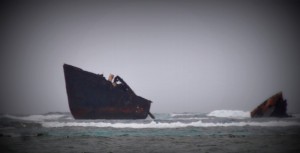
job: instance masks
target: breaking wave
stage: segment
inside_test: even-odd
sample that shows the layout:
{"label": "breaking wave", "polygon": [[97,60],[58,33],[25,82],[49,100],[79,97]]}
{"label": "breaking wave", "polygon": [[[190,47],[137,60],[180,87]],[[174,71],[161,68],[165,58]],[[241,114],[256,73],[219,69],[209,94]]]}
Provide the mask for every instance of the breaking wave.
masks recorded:
{"label": "breaking wave", "polygon": [[170,115],[170,119],[173,120],[200,120],[207,119],[209,118],[205,115],[207,114],[199,113],[171,113]]}
{"label": "breaking wave", "polygon": [[207,116],[217,117],[230,118],[250,118],[250,112],[246,111],[236,110],[217,110],[213,111],[207,114]]}
{"label": "breaking wave", "polygon": [[158,128],[174,128],[197,127],[225,127],[234,126],[238,127],[245,126],[275,127],[300,126],[299,114],[295,114],[295,117],[284,119],[271,118],[257,119],[251,119],[249,112],[237,110],[216,110],[207,114],[199,113],[187,113],[155,114],[156,120],[149,119],[143,120],[75,120],[70,113],[52,113],[41,115],[16,116],[12,115],[1,115],[0,118],[7,118],[20,121],[18,122],[32,122],[37,123],[47,128],[72,127],[91,127],[114,128],[131,128],[135,129]]}
{"label": "breaking wave", "polygon": [[194,114],[189,113],[173,113],[172,112],[171,117],[184,116],[190,116]]}
{"label": "breaking wave", "polygon": [[63,114],[46,114],[44,115],[37,115],[21,116],[5,115],[3,116],[5,117],[18,120],[31,121],[36,122],[40,122],[50,120],[55,120],[59,119],[63,117],[65,117],[65,115]]}
{"label": "breaking wave", "polygon": [[178,122],[165,123],[152,121],[153,122],[147,123],[117,123],[97,122],[44,122],[43,121],[42,126],[47,127],[66,127],[70,126],[87,127],[99,127],[103,128],[107,127],[114,128],[134,128],[138,129],[149,128],[176,128],[195,127],[218,127],[239,126],[252,126],[271,127],[275,127],[296,126],[300,126],[299,122],[276,121],[260,122],[239,122],[219,123],[207,123],[200,121],[188,123]]}

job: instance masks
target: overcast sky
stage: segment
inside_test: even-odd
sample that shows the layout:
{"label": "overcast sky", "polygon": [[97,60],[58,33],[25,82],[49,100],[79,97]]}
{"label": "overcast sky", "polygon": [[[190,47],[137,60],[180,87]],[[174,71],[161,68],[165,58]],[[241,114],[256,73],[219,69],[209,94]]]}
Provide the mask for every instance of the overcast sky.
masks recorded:
{"label": "overcast sky", "polygon": [[137,94],[152,101],[151,112],[157,113],[164,112],[208,112],[219,109],[241,110],[250,111],[267,98],[281,90],[288,101],[288,113],[300,112],[300,81],[299,12],[300,8],[298,4],[292,2],[276,1],[253,1],[249,2],[227,1],[123,1],[102,1],[94,2],[90,1],[48,2],[1,2],[0,31],[1,44],[0,63],[1,72],[0,101],[0,113],[36,114],[51,112],[69,112],[62,64],[67,63],[95,73],[103,73],[106,77],[111,73],[121,76]]}

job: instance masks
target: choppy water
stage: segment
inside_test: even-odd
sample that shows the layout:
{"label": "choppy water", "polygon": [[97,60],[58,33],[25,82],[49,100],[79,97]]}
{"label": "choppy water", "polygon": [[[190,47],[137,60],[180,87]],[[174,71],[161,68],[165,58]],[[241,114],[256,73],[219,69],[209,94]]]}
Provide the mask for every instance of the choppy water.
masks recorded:
{"label": "choppy water", "polygon": [[0,116],[0,147],[6,152],[299,152],[300,132],[300,114],[295,114],[290,118],[260,118],[252,119],[249,112],[237,110],[218,110],[208,113],[184,113],[154,114],[156,118],[155,120],[148,118],[144,120],[74,120],[70,113],[49,113],[41,115],[33,115],[21,116],[5,114]]}

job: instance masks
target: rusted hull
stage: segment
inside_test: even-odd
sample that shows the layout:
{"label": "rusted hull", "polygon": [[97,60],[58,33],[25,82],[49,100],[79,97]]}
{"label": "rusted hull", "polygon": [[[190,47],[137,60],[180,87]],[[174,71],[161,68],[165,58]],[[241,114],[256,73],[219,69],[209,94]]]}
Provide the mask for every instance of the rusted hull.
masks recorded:
{"label": "rusted hull", "polygon": [[286,113],[287,109],[287,103],[283,96],[282,92],[279,92],[266,100],[251,112],[251,117],[255,118],[256,117],[288,117],[290,116]]}
{"label": "rusted hull", "polygon": [[115,86],[109,81],[104,78],[103,75],[100,75],[89,72],[83,70],[70,65],[64,64],[64,70],[66,86],[67,93],[70,111],[75,119],[144,119],[148,116],[150,108],[151,101],[136,95],[129,87],[125,89],[122,85]]}

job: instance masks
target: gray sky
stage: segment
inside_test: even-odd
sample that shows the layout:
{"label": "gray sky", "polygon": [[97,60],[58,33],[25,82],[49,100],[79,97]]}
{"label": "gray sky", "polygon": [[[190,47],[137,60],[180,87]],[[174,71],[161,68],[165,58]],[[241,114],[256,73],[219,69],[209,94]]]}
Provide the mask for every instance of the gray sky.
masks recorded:
{"label": "gray sky", "polygon": [[1,4],[1,41],[0,66],[1,70],[0,103],[0,113],[10,113],[33,114],[60,111],[64,112],[69,111],[65,86],[62,63],[70,64],[95,73],[103,73],[106,77],[111,73],[121,76],[137,94],[152,101],[151,112],[208,112],[219,109],[236,109],[250,111],[264,100],[279,91],[283,91],[285,97],[288,101],[288,111],[293,113],[300,112],[299,94],[300,79],[299,20],[299,5],[293,2],[269,1],[260,2],[216,1],[117,1],[82,2],[74,1],[56,3],[44,2],[13,2]]}

